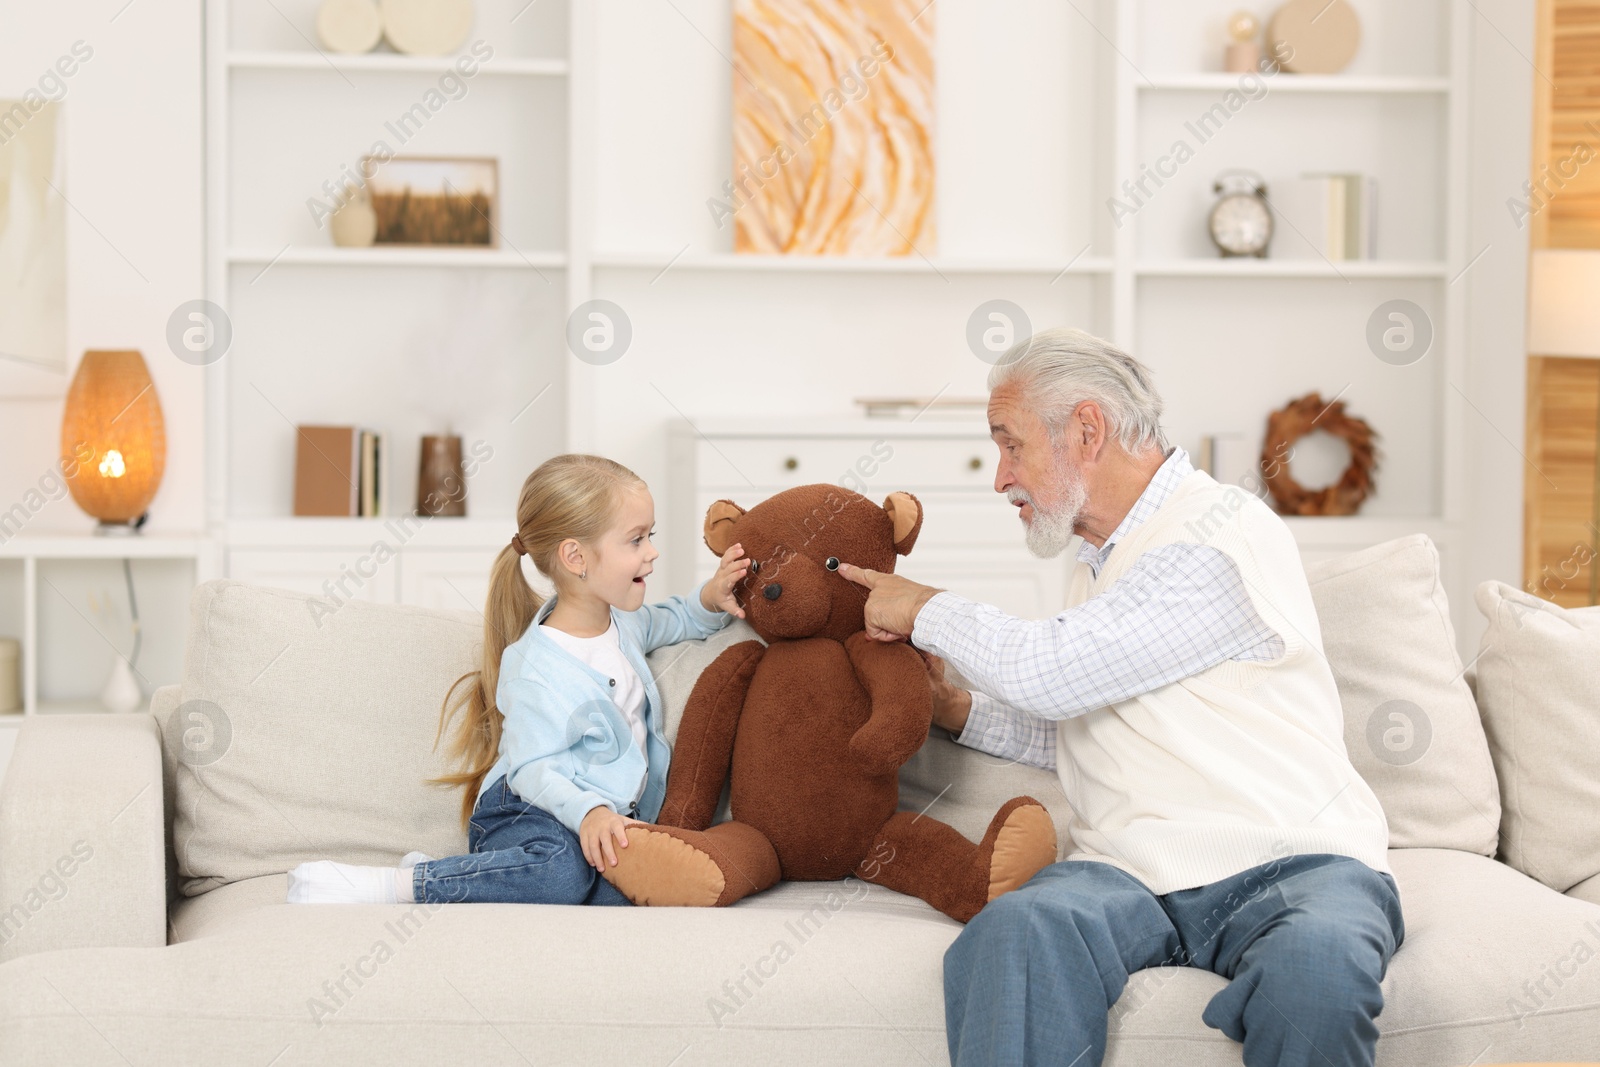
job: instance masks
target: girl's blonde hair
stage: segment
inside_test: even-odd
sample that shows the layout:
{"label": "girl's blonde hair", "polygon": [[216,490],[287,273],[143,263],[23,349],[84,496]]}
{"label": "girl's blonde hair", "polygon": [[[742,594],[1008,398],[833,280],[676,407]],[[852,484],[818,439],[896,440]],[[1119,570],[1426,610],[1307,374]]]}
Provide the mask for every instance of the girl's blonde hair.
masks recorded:
{"label": "girl's blonde hair", "polygon": [[[448,745],[448,757],[461,770],[429,780],[444,787],[464,787],[461,813],[463,828],[469,823],[483,779],[498,759],[503,717],[495,701],[502,656],[506,648],[524,633],[544,601],[526,580],[516,548],[508,541],[493,563],[484,616],[483,658],[481,667],[458,678],[444,697],[435,749],[458,711],[466,710]],[[568,538],[591,544],[611,527],[625,491],[647,488],[635,473],[614,461],[594,455],[566,454],[548,459],[530,474],[521,488],[517,509],[517,534],[538,571],[554,582],[558,573],[557,547]]]}

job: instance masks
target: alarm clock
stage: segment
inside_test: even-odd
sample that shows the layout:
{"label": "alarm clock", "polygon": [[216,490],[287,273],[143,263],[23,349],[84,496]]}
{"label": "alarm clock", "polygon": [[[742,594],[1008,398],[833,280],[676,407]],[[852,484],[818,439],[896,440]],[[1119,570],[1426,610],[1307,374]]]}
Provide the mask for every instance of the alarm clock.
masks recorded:
{"label": "alarm clock", "polygon": [[1213,190],[1219,197],[1209,216],[1209,230],[1212,241],[1224,258],[1251,256],[1264,259],[1274,231],[1273,214],[1266,199],[1266,186],[1261,176],[1249,171],[1231,171],[1217,177]]}

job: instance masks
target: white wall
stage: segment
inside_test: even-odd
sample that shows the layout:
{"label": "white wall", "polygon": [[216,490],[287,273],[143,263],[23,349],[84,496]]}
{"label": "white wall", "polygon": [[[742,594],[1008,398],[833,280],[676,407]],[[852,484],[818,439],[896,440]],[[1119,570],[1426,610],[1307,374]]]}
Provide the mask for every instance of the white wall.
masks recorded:
{"label": "white wall", "polygon": [[[0,0],[0,98],[17,98],[80,39],[94,52],[68,80],[62,106],[65,131],[68,256],[68,352],[73,369],[85,348],[138,348],[149,365],[167,424],[167,465],[163,483],[151,506],[148,531],[198,529],[203,523],[202,371],[173,356],[165,339],[167,319],[177,305],[203,295],[201,89],[201,15],[199,2],[100,0],[53,3]],[[0,509],[9,509],[50,470],[57,459],[65,376],[58,395],[26,399],[0,395]],[[65,495],[36,512],[26,529],[31,533],[89,529],[94,523]]]}
{"label": "white wall", "polygon": [[[1531,172],[1533,91],[1542,76],[1533,69],[1535,30],[1533,0],[1474,0],[1472,114],[1472,166],[1469,176],[1472,236],[1468,256],[1484,255],[1457,284],[1470,286],[1467,382],[1457,383],[1472,405],[1465,410],[1469,479],[1469,534],[1461,568],[1469,588],[1492,577],[1522,588],[1523,487],[1527,478],[1539,476],[1524,460],[1526,383],[1525,322],[1528,230],[1515,227],[1505,201],[1518,193]],[[1460,639],[1475,653],[1485,623],[1474,607]]]}

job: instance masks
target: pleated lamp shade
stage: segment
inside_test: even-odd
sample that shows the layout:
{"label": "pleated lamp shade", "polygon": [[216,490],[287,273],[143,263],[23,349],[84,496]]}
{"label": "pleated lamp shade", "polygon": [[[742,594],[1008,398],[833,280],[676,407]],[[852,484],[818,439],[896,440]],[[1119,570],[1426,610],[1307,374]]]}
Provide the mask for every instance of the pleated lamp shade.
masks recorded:
{"label": "pleated lamp shade", "polygon": [[138,350],[88,350],[80,362],[67,394],[61,438],[63,468],[73,500],[86,512],[101,521],[96,533],[133,532],[133,523],[143,515],[159,487],[164,472],[166,445],[162,410],[145,361]]}

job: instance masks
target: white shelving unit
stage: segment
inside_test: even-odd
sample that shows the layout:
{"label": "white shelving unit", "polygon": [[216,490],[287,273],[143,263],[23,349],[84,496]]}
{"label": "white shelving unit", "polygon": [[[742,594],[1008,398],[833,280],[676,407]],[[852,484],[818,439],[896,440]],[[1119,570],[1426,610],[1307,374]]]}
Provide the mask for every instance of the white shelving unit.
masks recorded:
{"label": "white shelving unit", "polygon": [[[1165,380],[1169,409],[1198,376],[1168,369],[1212,325],[1237,315],[1238,327],[1227,329],[1245,354],[1216,370],[1226,375],[1273,377],[1260,337],[1304,308],[1300,330],[1284,329],[1279,343],[1298,351],[1322,346],[1318,318],[1337,320],[1349,340],[1350,360],[1324,357],[1328,367],[1304,367],[1305,377],[1396,438],[1407,429],[1407,407],[1427,426],[1386,451],[1378,482],[1391,490],[1358,518],[1288,519],[1308,559],[1326,557],[1420,529],[1442,545],[1448,583],[1456,580],[1450,548],[1463,533],[1462,404],[1450,384],[1464,381],[1465,286],[1453,284],[1471,266],[1467,245],[1467,96],[1471,9],[1469,0],[1431,0],[1402,6],[1358,2],[1364,33],[1362,51],[1350,72],[1336,75],[1272,74],[1261,79],[1266,93],[1249,100],[1213,141],[1198,146],[1206,162],[1188,162],[1154,209],[1142,208],[1111,236],[1111,336],[1153,364]],[[1359,162],[1366,145],[1387,145],[1395,154],[1379,186],[1380,258],[1361,262],[1279,257],[1294,236],[1280,220],[1271,259],[1223,260],[1203,252],[1203,198],[1213,174],[1236,167],[1255,169],[1271,181],[1299,171],[1375,169]],[[1114,47],[1127,61],[1113,64],[1112,188],[1141,173],[1182,117],[1193,117],[1242,84],[1241,76],[1199,69],[1207,60],[1203,47],[1187,43],[1238,5],[1207,0],[1178,6],[1157,0],[1115,0]],[[1381,367],[1360,339],[1358,315],[1392,296],[1413,299],[1428,311],[1436,331],[1432,351],[1413,368]],[[1196,220],[1185,239],[1173,239],[1175,200]],[[1457,583],[1449,585],[1456,608],[1471,603]]]}
{"label": "white shelving unit", "polygon": [[[1279,75],[1148,204],[1116,226],[1108,202],[1194,117],[1240,86],[1240,76],[1219,73],[1219,28],[1238,0],[1112,0],[1003,9],[957,0],[939,4],[940,248],[925,258],[842,259],[739,256],[704,209],[727,172],[726,4],[626,6],[585,2],[481,0],[474,34],[495,48],[467,95],[438,112],[420,154],[500,154],[505,240],[498,249],[336,249],[297,208],[457,57],[322,56],[308,42],[316,0],[283,0],[276,15],[244,0],[207,0],[208,295],[235,315],[236,351],[207,370],[210,532],[234,559],[298,552],[306,585],[382,527],[356,519],[327,526],[286,517],[293,421],[375,422],[426,403],[401,388],[408,379],[451,385],[393,315],[468,304],[476,291],[494,308],[527,307],[460,382],[475,380],[497,457],[472,484],[472,519],[411,543],[413,579],[428,570],[425,550],[457,562],[499,551],[521,477],[557,449],[606,451],[664,483],[669,423],[755,416],[778,393],[783,418],[844,414],[850,395],[977,393],[986,367],[970,366],[961,327],[982,299],[1013,299],[1041,325],[1069,322],[1108,336],[1152,365],[1163,383],[1173,438],[1193,448],[1205,433],[1260,432],[1266,411],[1311,388],[1342,396],[1385,435],[1379,494],[1359,518],[1289,520],[1310,559],[1422,529],[1448,550],[1463,532],[1462,407],[1465,272],[1473,265],[1465,212],[1470,0],[1353,0],[1365,28],[1361,54],[1346,74]],[[1379,176],[1380,259],[1328,263],[1282,228],[1269,260],[1221,261],[1203,237],[1213,176],[1246,166],[1274,181],[1308,170],[1356,170]],[[1419,302],[1434,320],[1434,350],[1414,368],[1381,366],[1360,340],[1366,313],[1393,296]],[[621,303],[635,320],[635,353],[613,366],[588,366],[565,351],[566,315],[593,296]],[[422,418],[390,424],[403,474]],[[751,359],[764,369],[755,394],[732,369]],[[315,126],[272,121],[273,110],[315,117]],[[403,561],[385,589],[415,588]],[[407,480],[396,478],[392,506],[407,501]]]}
{"label": "white shelving unit", "polygon": [[[349,72],[443,73],[454,69],[455,56],[414,56],[379,52],[357,55],[331,55],[318,51],[296,52],[235,50],[229,53],[226,63],[230,68],[264,70],[300,70]],[[484,72],[497,76],[565,77],[569,72],[569,64],[561,60],[537,59],[511,59],[484,66]]]}
{"label": "white shelving unit", "polygon": [[264,268],[277,264],[352,267],[382,266],[405,267],[453,267],[515,269],[561,268],[565,266],[565,254],[545,252],[524,253],[502,249],[398,248],[327,248],[286,246],[276,251],[265,249],[231,249],[227,254],[228,263],[235,265],[258,265]]}
{"label": "white shelving unit", "polygon": [[1039,259],[956,259],[945,257],[920,258],[916,256],[840,258],[735,255],[730,253],[689,254],[603,253],[594,256],[594,267],[601,268],[652,270],[662,272],[669,270],[849,274],[1027,274],[1053,276],[1065,273],[1086,275],[1107,274],[1111,269],[1111,260],[1084,255],[1057,260]]}
{"label": "white shelving unit", "polygon": [[[469,512],[507,511],[525,471],[566,442],[565,310],[584,299],[588,273],[574,262],[572,214],[579,190],[582,91],[571,61],[588,21],[586,5],[480,0],[471,37],[458,56],[409,56],[381,50],[361,55],[326,54],[314,44],[317,1],[206,0],[207,294],[233,321],[234,348],[207,369],[207,512],[210,531],[231,553],[245,529],[253,549],[269,543],[298,546],[288,517],[296,423],[361,424],[386,433],[391,491],[385,514],[406,514],[414,494],[419,437],[451,430],[487,444],[495,456],[468,490]],[[500,161],[494,248],[335,247],[316,210],[381,143],[391,155],[490,156]],[[505,402],[503,412],[481,401],[486,390]],[[542,397],[533,417],[519,417],[519,408]]]}
{"label": "white shelving unit", "polygon": [[[1298,75],[1287,81],[1273,83],[1273,92],[1306,93],[1397,94],[1448,94],[1453,86],[1449,78],[1421,76],[1355,76],[1341,75]],[[1220,73],[1201,73],[1189,75],[1161,77],[1138,81],[1136,88],[1141,91],[1208,92],[1222,92],[1239,87],[1239,75]]]}
{"label": "white shelving unit", "polygon": [[21,601],[21,676],[23,707],[20,712],[0,714],[0,727],[17,727],[29,716],[42,713],[101,710],[97,701],[43,698],[40,691],[40,565],[48,562],[96,560],[163,560],[192,562],[197,581],[215,574],[215,545],[203,536],[167,536],[105,537],[87,534],[40,536],[22,535],[0,544],[0,567],[20,567]]}

